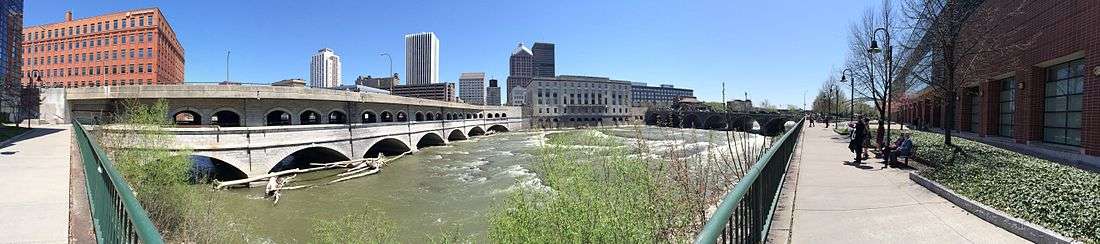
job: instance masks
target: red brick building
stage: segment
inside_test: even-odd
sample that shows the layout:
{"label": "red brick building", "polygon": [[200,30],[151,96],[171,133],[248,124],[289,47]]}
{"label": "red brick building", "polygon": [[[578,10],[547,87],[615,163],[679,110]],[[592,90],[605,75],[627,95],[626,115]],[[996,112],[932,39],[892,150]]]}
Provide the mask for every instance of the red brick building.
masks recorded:
{"label": "red brick building", "polygon": [[73,20],[71,12],[66,13],[64,22],[23,27],[23,67],[22,84],[55,87],[113,86],[126,85],[181,84],[184,78],[184,51],[171,27],[158,8],[149,8],[119,12]]}
{"label": "red brick building", "polygon": [[[1021,9],[1018,15],[1008,15],[1009,21],[1002,26],[1015,29],[1014,38],[1033,40],[1025,49],[993,60],[1006,60],[1006,62],[982,69],[981,79],[969,81],[967,86],[959,90],[956,111],[946,111],[942,101],[928,93],[919,93],[906,98],[896,114],[903,122],[942,128],[946,113],[956,113],[955,128],[962,132],[970,132],[982,137],[1000,137],[1012,142],[1096,156],[1100,154],[1100,0],[1067,0],[1063,1],[1031,1]],[[1017,1],[987,1],[982,8],[996,7],[1004,9],[1014,8]]]}

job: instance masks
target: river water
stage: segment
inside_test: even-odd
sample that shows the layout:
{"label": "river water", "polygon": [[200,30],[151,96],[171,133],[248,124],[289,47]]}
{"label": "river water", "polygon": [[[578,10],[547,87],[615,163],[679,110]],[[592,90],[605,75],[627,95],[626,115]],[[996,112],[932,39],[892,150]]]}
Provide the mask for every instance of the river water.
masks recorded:
{"label": "river water", "polygon": [[[272,243],[301,243],[311,241],[313,226],[319,220],[338,218],[367,208],[392,224],[400,242],[423,243],[445,231],[459,234],[476,243],[488,242],[488,219],[494,204],[518,187],[542,187],[536,173],[534,151],[545,142],[547,134],[557,132],[508,132],[453,142],[445,146],[429,147],[390,163],[378,174],[339,183],[306,189],[285,191],[277,205],[263,198],[263,187],[217,191],[218,198],[228,215],[248,228],[253,240]],[[726,132],[641,126],[640,127],[599,129],[601,133],[633,143],[643,139],[653,152],[666,152],[670,148],[683,157],[705,157],[716,148],[726,148]],[[304,184],[314,179],[335,174],[330,171],[300,175],[293,179],[290,185]],[[755,135],[734,133],[733,140],[759,144],[765,139]],[[655,153],[649,157],[666,157]]]}

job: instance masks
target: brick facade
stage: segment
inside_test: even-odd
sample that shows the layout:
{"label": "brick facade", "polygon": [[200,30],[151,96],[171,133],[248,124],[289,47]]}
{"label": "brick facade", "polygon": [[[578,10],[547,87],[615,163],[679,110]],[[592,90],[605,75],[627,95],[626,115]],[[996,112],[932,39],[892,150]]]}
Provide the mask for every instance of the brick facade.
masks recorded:
{"label": "brick facade", "polygon": [[[1016,91],[1014,99],[1015,109],[1013,116],[1012,139],[1018,143],[1032,144],[1044,142],[1045,98],[1049,72],[1053,66],[1077,60],[1083,60],[1084,66],[1080,146],[1068,146],[1081,153],[1100,156],[1100,106],[1093,106],[1100,103],[1100,27],[1100,1],[1086,0],[1064,1],[1031,1],[1021,9],[1020,14],[1010,17],[1002,27],[1016,29],[1009,41],[1013,43],[1029,43],[1024,50],[992,59],[1005,61],[982,69],[981,80],[970,81],[973,85],[960,88],[956,111],[956,130],[970,131],[970,96],[976,88],[981,103],[978,107],[980,115],[979,127],[972,130],[981,136],[999,136],[1000,96],[1003,79],[1010,78],[1015,80]],[[944,108],[937,98],[919,95],[909,99],[910,103],[900,106],[908,111],[902,112],[903,121],[914,124],[929,124],[933,127],[941,127],[944,114],[940,113]],[[1018,5],[1018,1],[987,1],[983,8],[995,8],[997,13],[1007,13]]]}
{"label": "brick facade", "polygon": [[65,21],[23,28],[23,53],[22,84],[55,87],[111,86],[124,85],[181,84],[184,78],[184,50],[177,40],[174,32],[158,8],[148,8],[113,13],[73,20],[70,12],[66,14]]}

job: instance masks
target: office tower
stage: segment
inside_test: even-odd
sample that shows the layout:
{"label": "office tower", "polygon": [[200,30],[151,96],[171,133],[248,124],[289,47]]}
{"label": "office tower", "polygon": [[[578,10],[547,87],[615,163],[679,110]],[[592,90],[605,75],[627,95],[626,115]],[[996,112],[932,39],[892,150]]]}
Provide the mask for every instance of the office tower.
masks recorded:
{"label": "office tower", "polygon": [[518,100],[512,99],[515,97],[524,96],[521,94],[515,94],[518,87],[526,87],[531,80],[534,74],[533,59],[533,53],[520,42],[509,58],[509,75],[507,79],[507,83],[508,103],[512,105],[522,104],[523,100]]}
{"label": "office tower", "polygon": [[486,89],[486,105],[497,106],[501,105],[501,92],[500,88],[496,79],[489,79],[489,85]]}
{"label": "office tower", "polygon": [[405,64],[407,84],[411,85],[438,83],[439,63],[439,41],[433,32],[423,32],[405,35]]}
{"label": "office tower", "polygon": [[74,20],[71,12],[67,12],[63,22],[23,27],[23,74],[22,83],[61,87],[129,85],[182,84],[184,77],[184,51],[171,27],[158,7],[117,12]]}
{"label": "office tower", "polygon": [[[4,66],[0,70],[0,76],[4,80],[0,80],[0,115],[0,120],[18,122],[23,117],[19,115],[20,113],[21,90],[20,77],[24,74],[20,72],[23,61],[20,44],[23,22],[23,0],[0,0],[0,45],[0,49],[5,50],[12,50],[12,53],[2,52],[5,55],[0,55],[0,65]],[[38,99],[37,95],[32,99]]]}
{"label": "office tower", "polygon": [[341,64],[340,57],[335,54],[330,48],[323,48],[312,56],[310,73],[310,86],[323,88],[336,87],[341,84]]}
{"label": "office tower", "polygon": [[475,73],[461,73],[459,80],[459,86],[460,92],[459,96],[462,101],[469,104],[480,105],[485,105],[485,90],[484,86],[485,80],[485,74],[482,72],[477,72]]}
{"label": "office tower", "polygon": [[547,43],[535,42],[532,47],[534,71],[534,77],[555,77],[555,45],[552,43]]}

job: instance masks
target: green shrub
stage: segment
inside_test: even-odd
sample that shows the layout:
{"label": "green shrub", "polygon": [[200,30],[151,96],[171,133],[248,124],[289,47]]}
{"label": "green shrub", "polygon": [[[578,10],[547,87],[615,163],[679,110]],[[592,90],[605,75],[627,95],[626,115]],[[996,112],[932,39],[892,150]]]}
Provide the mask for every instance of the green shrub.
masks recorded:
{"label": "green shrub", "polygon": [[[652,160],[636,157],[634,149],[624,146],[623,141],[611,138],[592,130],[550,134],[547,144],[538,149],[536,167],[543,182],[549,189],[534,187],[525,187],[513,192],[500,205],[496,206],[490,219],[489,237],[494,241],[504,243],[637,243],[672,242],[686,233],[681,228],[688,226],[692,215],[691,206],[682,201],[685,196],[664,178],[669,173]],[[603,146],[578,150],[569,146],[594,146]]]}
{"label": "green shrub", "polygon": [[364,209],[339,218],[331,219],[319,219],[314,221],[312,229],[313,235],[312,243],[390,243],[394,242],[396,237],[394,225],[381,211],[369,210]]}
{"label": "green shrub", "polygon": [[848,135],[849,133],[849,128],[845,127],[837,127],[833,129],[834,132],[841,135]]}
{"label": "green shrub", "polygon": [[913,132],[912,139],[917,146],[917,156],[938,167],[921,174],[950,188],[956,192],[1017,217],[1048,228],[1086,243],[1100,243],[1100,174],[1087,171],[961,138],[952,138],[959,150],[943,144],[943,135],[924,132]]}

